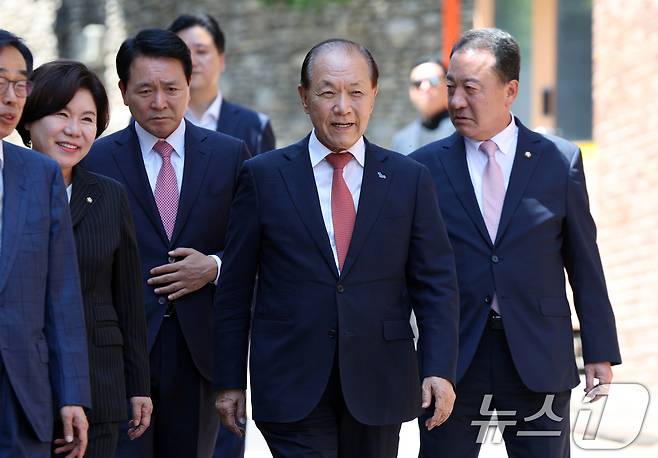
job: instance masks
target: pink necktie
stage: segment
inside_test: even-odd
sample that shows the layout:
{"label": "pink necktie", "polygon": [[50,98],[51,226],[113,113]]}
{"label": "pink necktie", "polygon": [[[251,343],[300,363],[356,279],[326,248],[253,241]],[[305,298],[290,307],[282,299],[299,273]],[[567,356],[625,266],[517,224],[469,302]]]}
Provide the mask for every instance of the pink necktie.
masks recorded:
{"label": "pink necktie", "polygon": [[332,153],[326,156],[326,160],[334,168],[333,173],[331,197],[332,215],[335,241],[339,267],[339,270],[342,271],[344,263],[351,239],[356,217],[356,213],[352,195],[343,177],[343,170],[345,166],[353,157],[349,151],[345,151],[340,153]]}
{"label": "pink necktie", "polygon": [[[481,151],[487,155],[488,159],[482,178],[482,192],[484,220],[492,242],[495,242],[505,196],[505,190],[503,174],[500,165],[496,162],[495,154],[498,149],[496,143],[491,140],[486,140],[479,147]],[[500,312],[496,295],[494,295],[492,302],[491,308],[498,313]]]}
{"label": "pink necktie", "polygon": [[176,219],[179,197],[179,193],[175,171],[171,163],[170,157],[174,150],[170,144],[163,140],[158,140],[152,149],[162,157],[162,164],[157,179],[155,189],[155,200],[168,238],[171,239]]}

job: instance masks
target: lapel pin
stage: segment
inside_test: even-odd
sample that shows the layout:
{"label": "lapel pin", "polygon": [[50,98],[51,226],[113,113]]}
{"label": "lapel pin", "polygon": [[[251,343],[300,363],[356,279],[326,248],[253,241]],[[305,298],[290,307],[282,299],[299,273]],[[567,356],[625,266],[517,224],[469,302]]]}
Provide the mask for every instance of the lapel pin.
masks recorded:
{"label": "lapel pin", "polygon": [[532,153],[528,151],[525,152],[525,157],[529,159],[532,157]]}
{"label": "lapel pin", "polygon": [[86,202],[90,204],[94,201],[93,200],[92,197],[88,196],[87,198],[86,196]]}
{"label": "lapel pin", "polygon": [[388,177],[385,174],[380,171],[377,172],[379,178],[381,179],[385,179]]}

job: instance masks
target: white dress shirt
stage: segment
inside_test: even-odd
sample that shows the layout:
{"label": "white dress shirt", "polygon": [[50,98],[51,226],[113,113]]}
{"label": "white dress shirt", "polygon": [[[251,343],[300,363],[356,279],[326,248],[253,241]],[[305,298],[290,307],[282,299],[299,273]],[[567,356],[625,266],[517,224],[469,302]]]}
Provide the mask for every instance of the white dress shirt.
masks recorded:
{"label": "white dress shirt", "polygon": [[[336,265],[338,268],[338,258],[334,234],[331,204],[331,193],[333,177],[333,167],[326,161],[325,157],[332,152],[318,140],[314,129],[310,136],[308,148],[318,193],[321,210],[324,222],[330,242]],[[348,149],[354,156],[343,169],[343,177],[352,195],[355,209],[358,213],[358,204],[362,183],[365,159],[365,144],[362,136],[357,142]]]}
{"label": "white dress shirt", "polygon": [[219,92],[216,97],[201,117],[199,119],[188,106],[184,117],[197,126],[211,130],[216,130],[217,125],[219,118],[223,98],[221,92]]}
{"label": "white dress shirt", "polygon": [[[504,181],[505,190],[507,190],[516,151],[518,131],[513,115],[510,124],[503,130],[490,139],[497,144],[498,148],[495,157],[502,170]],[[486,154],[479,150],[480,145],[484,142],[464,137],[467,162],[470,176],[481,213],[484,214],[483,209],[482,186],[482,178],[488,159]]]}
{"label": "white dress shirt", "polygon": [[72,193],[72,183],[71,183],[67,186],[66,187],[66,192],[68,201],[70,204]]}
{"label": "white dress shirt", "polygon": [[[135,128],[141,151],[144,164],[152,192],[155,194],[155,188],[159,172],[162,165],[162,158],[153,148],[156,143],[160,139],[154,136],[142,128],[139,123],[135,122]],[[185,121],[181,120],[180,126],[164,140],[172,146],[174,150],[170,158],[171,163],[175,172],[176,176],[179,193],[181,193],[184,168],[185,148],[185,132],[186,128]],[[216,284],[219,277],[219,273],[221,266],[221,261],[217,255],[209,255],[214,259],[217,264],[217,274],[214,283]]]}

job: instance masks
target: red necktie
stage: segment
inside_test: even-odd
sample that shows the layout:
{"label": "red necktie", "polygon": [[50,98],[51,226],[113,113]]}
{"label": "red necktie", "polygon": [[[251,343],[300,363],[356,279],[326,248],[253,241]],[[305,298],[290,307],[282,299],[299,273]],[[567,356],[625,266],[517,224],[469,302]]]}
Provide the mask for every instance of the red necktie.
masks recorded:
{"label": "red necktie", "polygon": [[332,153],[326,156],[326,160],[334,168],[333,173],[331,197],[332,216],[337,255],[338,259],[339,271],[342,271],[348,249],[351,239],[356,217],[356,212],[352,195],[343,177],[343,170],[345,166],[353,157],[349,151],[345,151],[340,153]]}
{"label": "red necktie", "polygon": [[155,198],[157,207],[159,211],[164,228],[169,239],[171,239],[175,223],[177,213],[179,198],[179,193],[175,171],[171,163],[170,157],[174,150],[170,144],[162,140],[158,140],[152,149],[162,157],[162,164],[157,179],[155,189]]}

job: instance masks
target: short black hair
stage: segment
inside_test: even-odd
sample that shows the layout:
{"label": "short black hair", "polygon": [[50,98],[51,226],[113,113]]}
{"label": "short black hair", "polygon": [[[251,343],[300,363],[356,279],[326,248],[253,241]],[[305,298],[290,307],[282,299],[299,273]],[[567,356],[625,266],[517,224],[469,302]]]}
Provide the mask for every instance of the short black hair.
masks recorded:
{"label": "short black hair", "polygon": [[176,33],[195,26],[199,26],[205,29],[211,36],[219,54],[223,54],[225,50],[225,35],[217,22],[210,14],[196,15],[192,15],[184,14],[177,17],[168,28],[169,31]]}
{"label": "short black hair", "polygon": [[24,43],[22,39],[10,32],[4,29],[0,29],[0,49],[10,46],[15,48],[21,54],[24,59],[26,63],[27,72],[27,76],[30,77],[32,73],[33,69],[33,58],[32,54],[29,49]]}
{"label": "short black hair", "polygon": [[493,54],[496,60],[494,68],[500,79],[504,83],[514,80],[519,80],[520,68],[520,50],[518,44],[511,34],[503,30],[495,28],[484,28],[482,29],[473,29],[462,35],[462,36],[453,47],[450,56],[458,52],[471,49],[476,50],[488,50]]}
{"label": "short black hair", "polygon": [[188,83],[190,82],[192,71],[192,63],[190,51],[186,44],[174,33],[170,31],[161,29],[146,29],[141,31],[133,38],[129,38],[124,41],[120,47],[116,57],[116,63],[117,71],[120,81],[126,86],[130,76],[130,67],[135,58],[142,56],[147,57],[158,58],[158,57],[175,59],[181,62]]}
{"label": "short black hair", "polygon": [[358,51],[363,56],[368,64],[370,71],[371,82],[373,87],[377,85],[379,74],[379,69],[370,51],[364,46],[350,40],[337,38],[333,38],[319,43],[312,47],[305,57],[302,65],[300,83],[305,90],[310,87],[311,76],[310,72],[315,59],[322,51],[340,48],[348,52]]}
{"label": "short black hair", "polygon": [[73,98],[79,89],[87,89],[91,94],[96,106],[97,117],[96,122],[97,129],[95,138],[98,138],[107,127],[109,120],[109,105],[106,90],[97,75],[80,62],[65,60],[59,60],[44,64],[37,68],[32,75],[33,89],[27,100],[20,120],[17,129],[25,145],[30,147],[31,141],[30,131],[26,129],[26,125],[63,109]]}
{"label": "short black hair", "polygon": [[437,64],[443,70],[444,76],[447,72],[447,66],[443,63],[441,59],[435,56],[423,56],[415,61],[412,66],[410,70],[414,69],[420,65],[427,63]]}

